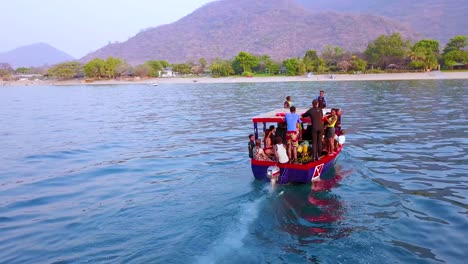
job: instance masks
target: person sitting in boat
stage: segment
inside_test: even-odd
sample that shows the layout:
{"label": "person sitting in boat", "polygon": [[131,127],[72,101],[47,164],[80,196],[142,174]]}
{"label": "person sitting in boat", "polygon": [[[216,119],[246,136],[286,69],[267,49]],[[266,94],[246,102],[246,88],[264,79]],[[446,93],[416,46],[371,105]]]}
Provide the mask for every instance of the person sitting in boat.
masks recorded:
{"label": "person sitting in boat", "polygon": [[274,152],[273,147],[274,143],[275,133],[276,130],[274,125],[271,125],[267,131],[266,130],[264,141],[264,150],[267,155],[271,157],[274,156]]}
{"label": "person sitting in boat", "polygon": [[327,144],[327,151],[329,156],[333,155],[334,153],[334,147],[335,129],[335,125],[337,121],[337,117],[336,114],[335,109],[331,109],[331,114],[326,116],[325,119],[327,123],[327,128],[325,136],[325,140]]}
{"label": "person sitting in boat", "polygon": [[276,137],[276,140],[275,138],[276,143],[274,146],[275,157],[277,162],[281,164],[285,164],[289,162],[289,160],[286,149],[285,145],[284,145],[281,137]]}
{"label": "person sitting in boat", "polygon": [[258,138],[255,142],[255,146],[253,150],[253,158],[254,160],[265,161],[272,161],[265,153],[261,146],[261,140],[259,139]]}
{"label": "person sitting in boat", "polygon": [[284,108],[288,108],[289,109],[292,105],[291,96],[287,96],[286,99],[286,101],[284,103]]}
{"label": "person sitting in boat", "polygon": [[296,113],[296,108],[297,107],[293,106],[290,109],[290,113],[286,114],[285,117],[287,128],[286,138],[288,150],[288,156],[291,162],[297,162],[297,155],[298,139],[297,124],[302,122],[299,115],[297,114]]}

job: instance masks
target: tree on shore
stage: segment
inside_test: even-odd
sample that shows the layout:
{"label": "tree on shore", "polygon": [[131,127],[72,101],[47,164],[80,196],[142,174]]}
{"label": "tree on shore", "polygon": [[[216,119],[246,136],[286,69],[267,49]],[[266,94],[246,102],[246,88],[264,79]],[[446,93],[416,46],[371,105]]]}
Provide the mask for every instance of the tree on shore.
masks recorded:
{"label": "tree on shore", "polygon": [[468,44],[468,36],[460,35],[451,38],[449,42],[444,49],[443,52],[444,55],[452,51],[459,50],[463,50]]}
{"label": "tree on shore", "polygon": [[409,54],[411,61],[409,65],[412,68],[419,69],[423,69],[424,71],[429,70],[436,69],[438,65],[439,51],[439,41],[433,40],[425,39],[427,40],[422,40],[415,43],[412,48]]}
{"label": "tree on shore", "polygon": [[455,64],[459,63],[464,64],[468,64],[468,51],[463,50],[468,44],[468,36],[457,36],[453,38],[449,40],[449,42],[444,49],[443,55],[442,56],[444,64],[444,66],[450,69],[452,69],[453,68]]}
{"label": "tree on shore", "polygon": [[31,74],[32,72],[32,68],[20,67],[16,69],[15,72],[17,74]]}
{"label": "tree on shore", "polygon": [[108,78],[113,79],[117,76],[117,68],[121,66],[123,63],[123,61],[121,59],[112,57],[108,57],[105,62],[104,67],[104,77]]}
{"label": "tree on shore", "polygon": [[235,57],[233,63],[233,67],[237,75],[238,74],[242,74],[245,72],[252,72],[252,68],[256,67],[258,65],[259,61],[257,57],[247,52],[243,51],[242,51]]}
{"label": "tree on shore", "polygon": [[210,69],[212,73],[213,77],[226,77],[235,74],[235,72],[232,66],[233,63],[231,61],[227,60],[222,60],[218,58],[210,65]]}
{"label": "tree on shore", "polygon": [[105,60],[97,58],[92,60],[83,66],[84,70],[86,76],[92,78],[107,78],[111,79],[115,78],[120,75],[119,70],[123,64],[127,63],[119,58],[109,57]]}
{"label": "tree on shore", "polygon": [[144,63],[151,67],[151,71],[148,76],[155,77],[159,77],[159,73],[163,71],[166,68],[170,66],[170,65],[167,61],[161,60],[151,60]]}
{"label": "tree on shore", "polygon": [[47,73],[50,77],[62,80],[71,79],[77,76],[81,73],[82,75],[82,65],[78,62],[65,62],[67,63],[63,63],[55,65],[49,69]]}
{"label": "tree on shore", "polygon": [[154,70],[148,63],[144,63],[144,64],[137,65],[134,69],[134,75],[140,77],[145,77],[152,76]]}
{"label": "tree on shore", "polygon": [[389,36],[385,35],[381,35],[375,40],[369,43],[367,48],[364,53],[366,56],[369,64],[384,69],[390,64],[402,64],[404,63],[410,49],[410,41],[404,40],[399,33],[395,33]]}
{"label": "tree on shore", "polygon": [[99,58],[96,58],[84,65],[84,70],[85,74],[87,77],[96,78],[100,79],[103,75],[104,77],[105,69],[105,61]]}
{"label": "tree on shore", "polygon": [[0,63],[0,76],[1,78],[6,77],[14,73],[14,71],[11,65],[7,63]]}
{"label": "tree on shore", "polygon": [[302,75],[306,73],[306,69],[305,65],[302,60],[301,60],[297,58],[291,58],[283,61],[283,64],[286,69],[286,74],[290,76]]}
{"label": "tree on shore", "polygon": [[280,69],[280,64],[272,60],[269,55],[263,55],[257,58],[259,63],[254,67],[252,69],[253,73],[268,74],[274,75],[278,73]]}
{"label": "tree on shore", "polygon": [[345,50],[339,46],[335,46],[327,45],[322,51],[322,57],[325,61],[327,67],[330,69],[336,68],[337,64],[344,59],[343,57],[345,54]]}
{"label": "tree on shore", "polygon": [[207,60],[204,58],[200,58],[199,61],[199,65],[198,72],[199,74],[203,74],[206,69],[206,68],[208,64]]}
{"label": "tree on shore", "polygon": [[188,64],[183,63],[181,64],[174,64],[173,67],[173,71],[182,74],[187,74],[191,73],[192,66]]}
{"label": "tree on shore", "polygon": [[303,59],[303,62],[305,66],[307,72],[313,72],[322,73],[326,71],[326,63],[324,59],[320,58],[315,50],[308,50],[305,55]]}

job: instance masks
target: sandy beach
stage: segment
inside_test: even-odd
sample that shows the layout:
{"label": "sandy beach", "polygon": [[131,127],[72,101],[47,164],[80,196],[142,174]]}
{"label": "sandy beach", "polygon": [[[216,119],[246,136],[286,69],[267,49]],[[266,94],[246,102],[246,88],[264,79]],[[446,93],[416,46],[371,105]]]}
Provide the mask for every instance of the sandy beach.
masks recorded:
{"label": "sandy beach", "polygon": [[314,75],[310,77],[302,76],[290,76],[254,77],[229,77],[223,78],[201,77],[194,76],[192,77],[179,77],[163,78],[145,79],[132,81],[124,80],[100,80],[89,83],[82,79],[76,79],[63,81],[51,80],[38,80],[0,81],[0,86],[47,86],[54,85],[59,86],[82,85],[116,85],[139,84],[176,84],[199,83],[262,83],[285,82],[324,82],[347,81],[380,81],[403,80],[438,80],[461,79],[468,79],[468,72],[439,72],[435,71],[424,73],[393,73],[371,74],[335,74],[332,79],[330,75]]}

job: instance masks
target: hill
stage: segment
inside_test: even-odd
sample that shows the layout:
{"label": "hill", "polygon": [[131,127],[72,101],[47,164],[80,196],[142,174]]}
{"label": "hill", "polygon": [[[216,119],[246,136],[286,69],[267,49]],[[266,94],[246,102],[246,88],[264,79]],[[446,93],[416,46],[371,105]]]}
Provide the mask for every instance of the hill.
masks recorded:
{"label": "hill", "polygon": [[417,1],[397,0],[387,1],[389,0],[375,0],[371,1],[367,0],[296,0],[303,6],[315,12],[331,11],[353,13],[366,13],[383,16],[398,20],[409,25],[417,31],[422,33],[425,37],[440,40],[443,45],[451,38],[457,35],[468,35],[468,19],[465,17],[468,12],[468,2],[465,0],[421,0]]}
{"label": "hill", "polygon": [[315,13],[305,9],[294,0],[221,0],[206,5],[174,23],[149,29],[140,33],[123,43],[114,43],[106,46],[84,57],[81,61],[88,61],[95,57],[104,58],[111,56],[123,58],[133,65],[152,59],[161,59],[176,63],[177,62],[195,61],[202,57],[211,60],[217,57],[224,58],[233,58],[239,51],[247,51],[258,55],[269,54],[275,59],[283,59],[288,57],[301,56],[309,49],[321,50],[326,44],[339,45],[349,50],[364,50],[369,41],[383,34],[388,34],[400,31],[405,38],[418,38],[417,34],[403,24],[379,16],[341,14],[334,12]]}
{"label": "hill", "polygon": [[6,63],[10,64],[13,68],[24,67],[37,67],[45,65],[51,65],[62,62],[74,60],[73,57],[45,43],[37,43],[31,45],[20,47],[10,51],[2,53],[0,53],[0,63]]}

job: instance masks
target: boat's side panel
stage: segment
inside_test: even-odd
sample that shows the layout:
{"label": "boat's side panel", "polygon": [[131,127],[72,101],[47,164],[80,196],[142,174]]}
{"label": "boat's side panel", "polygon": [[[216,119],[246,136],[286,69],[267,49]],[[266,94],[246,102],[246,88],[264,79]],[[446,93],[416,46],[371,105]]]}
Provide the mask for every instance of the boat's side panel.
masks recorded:
{"label": "boat's side panel", "polygon": [[[335,159],[332,159],[325,163],[317,165],[306,170],[297,169],[286,166],[280,169],[280,176],[278,179],[277,183],[282,184],[293,183],[306,183],[311,181],[313,177],[319,177],[324,174],[333,166]],[[257,180],[268,181],[267,172],[269,165],[264,165],[252,164],[252,171],[254,175]]]}

